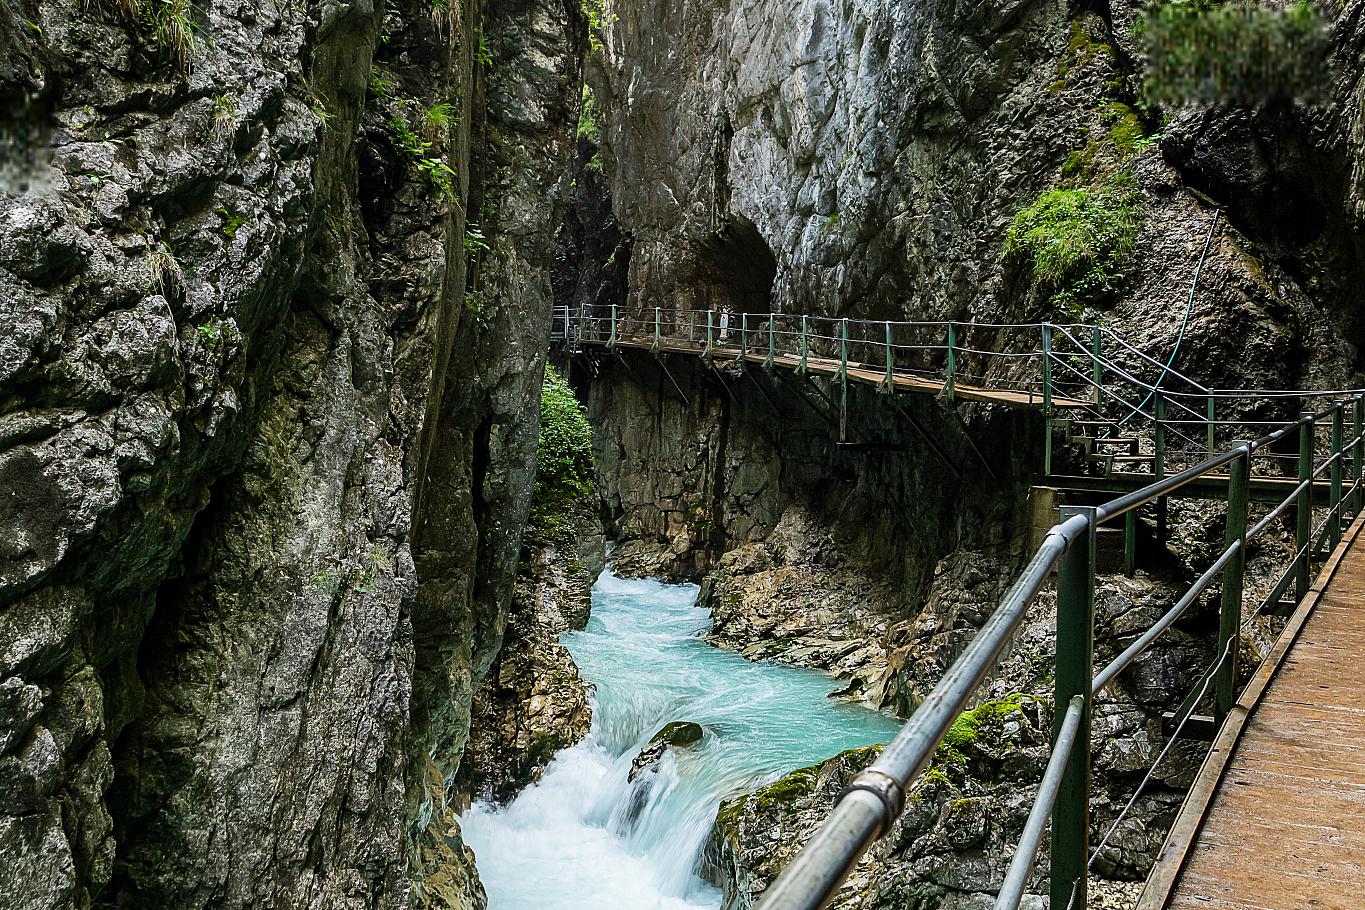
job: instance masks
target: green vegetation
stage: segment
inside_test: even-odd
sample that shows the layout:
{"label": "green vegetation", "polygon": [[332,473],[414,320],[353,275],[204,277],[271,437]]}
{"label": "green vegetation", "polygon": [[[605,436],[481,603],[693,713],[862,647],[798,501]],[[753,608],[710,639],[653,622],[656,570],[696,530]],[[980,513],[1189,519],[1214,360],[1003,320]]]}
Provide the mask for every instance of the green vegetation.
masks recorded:
{"label": "green vegetation", "polygon": [[1314,6],[1304,0],[1279,8],[1251,2],[1220,3],[1209,0],[1178,0],[1161,4],[1139,20],[1135,30],[1146,51],[1147,65],[1144,92],[1150,102],[1170,106],[1197,103],[1249,106],[1275,100],[1296,100],[1316,97],[1324,89],[1329,41],[1325,25]]}
{"label": "green vegetation", "polygon": [[213,109],[211,131],[212,137],[216,139],[226,139],[232,136],[236,128],[238,98],[236,94],[228,93],[217,95],[213,98]]}
{"label": "green vegetation", "polygon": [[491,67],[494,61],[492,53],[486,40],[486,36],[480,31],[478,44],[476,48],[476,62],[483,67]]}
{"label": "green vegetation", "polygon": [[582,90],[582,99],[576,135],[579,140],[591,143],[595,148],[594,153],[585,166],[586,170],[593,173],[602,173],[604,165],[600,150],[601,126],[595,96],[589,87],[585,84]]}
{"label": "green vegetation", "polygon": [[1129,182],[1116,179],[1097,187],[1082,187],[1048,190],[1015,216],[1007,232],[1004,247],[1005,255],[1026,260],[1040,285],[1051,290],[1054,304],[1068,313],[1077,314],[1081,306],[1098,300],[1114,292],[1131,252],[1141,220],[1135,191]]}
{"label": "green vegetation", "polygon": [[952,724],[935,754],[929,774],[937,773],[947,779],[946,770],[951,769],[961,769],[967,765],[966,750],[974,744],[1000,736],[1003,720],[1018,711],[1025,705],[1036,701],[1035,696],[1019,693],[1001,699],[989,700],[975,708],[961,714]]}
{"label": "green vegetation", "polygon": [[558,539],[570,532],[564,517],[593,495],[595,487],[591,442],[592,432],[584,409],[563,377],[551,366],[547,365],[541,393],[540,424],[535,482],[531,520],[536,532],[548,539]]}
{"label": "green vegetation", "polygon": [[428,107],[423,111],[422,118],[423,134],[428,141],[436,142],[445,138],[449,129],[457,120],[453,113],[452,105],[448,103],[437,103]]}
{"label": "green vegetation", "polygon": [[1015,215],[1006,233],[1002,251],[1005,257],[1025,265],[1036,286],[1044,293],[1052,308],[1070,317],[1080,317],[1085,306],[1105,304],[1113,297],[1124,277],[1143,217],[1142,200],[1131,167],[1139,152],[1155,141],[1138,110],[1122,99],[1123,82],[1112,77],[1114,49],[1091,36],[1088,18],[1073,20],[1067,50],[1050,90],[1060,93],[1070,85],[1091,86],[1096,78],[1110,77],[1103,85],[1107,98],[1093,108],[1077,140],[1078,146],[1064,158],[1061,184],[1043,191]]}
{"label": "green vegetation", "polygon": [[431,0],[430,15],[433,26],[439,30],[449,29],[453,32],[458,23],[459,13],[458,2],[453,4],[448,0]]}
{"label": "green vegetation", "polygon": [[216,210],[223,222],[221,228],[222,234],[229,240],[235,239],[236,233],[245,222],[245,216],[228,207],[224,206]]}
{"label": "green vegetation", "polygon": [[607,28],[615,21],[615,16],[609,13],[607,8],[609,0],[581,0],[580,8],[588,23],[588,34],[591,51],[599,51],[603,49],[602,36]]}
{"label": "green vegetation", "polygon": [[[420,137],[406,111],[417,106],[411,99],[394,99],[391,104],[392,113],[388,121],[390,141],[394,148],[411,162],[447,202],[453,202],[456,197],[456,173],[445,161],[443,156],[435,153],[437,142]],[[430,131],[434,116],[438,122],[443,117],[448,124],[451,117],[449,105],[438,104],[423,110],[420,116],[423,131]]]}
{"label": "green vegetation", "polygon": [[474,223],[469,223],[466,228],[464,240],[464,245],[468,254],[473,256],[491,250],[486,237],[478,225]]}
{"label": "green vegetation", "polygon": [[579,140],[587,140],[595,144],[599,142],[601,129],[596,106],[595,96],[590,87],[585,84],[582,89],[580,115],[577,127],[576,135]]}
{"label": "green vegetation", "polygon": [[141,38],[153,44],[183,74],[188,74],[197,42],[197,27],[193,21],[191,0],[105,0],[116,10],[137,26]]}
{"label": "green vegetation", "polygon": [[309,99],[311,111],[323,127],[327,125],[333,117],[333,113],[329,110],[324,100],[320,96],[313,94]]}
{"label": "green vegetation", "polygon": [[207,345],[211,346],[217,343],[220,337],[220,327],[215,323],[206,323],[197,326],[197,332],[201,340]]}
{"label": "green vegetation", "polygon": [[378,63],[372,69],[369,80],[370,99],[387,115],[388,135],[393,148],[426,178],[444,201],[454,203],[456,199],[457,173],[446,161],[443,152],[447,145],[450,127],[460,121],[452,104],[443,101],[424,106],[415,99],[397,95],[398,84],[390,69]]}
{"label": "green vegetation", "polygon": [[382,100],[390,97],[396,86],[396,82],[388,68],[380,64],[375,64],[371,72],[369,82],[370,93],[377,99]]}

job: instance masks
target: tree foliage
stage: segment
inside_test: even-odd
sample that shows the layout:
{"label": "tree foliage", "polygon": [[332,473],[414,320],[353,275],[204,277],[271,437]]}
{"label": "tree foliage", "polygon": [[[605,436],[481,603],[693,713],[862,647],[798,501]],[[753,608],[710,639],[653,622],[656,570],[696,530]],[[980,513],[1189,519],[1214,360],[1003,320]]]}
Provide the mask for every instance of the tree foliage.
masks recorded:
{"label": "tree foliage", "polygon": [[585,411],[565,379],[551,366],[547,366],[541,394],[539,436],[532,522],[544,533],[552,536],[561,522],[561,516],[592,495],[595,487],[591,428]]}
{"label": "tree foliage", "polygon": [[1145,50],[1148,65],[1143,89],[1149,101],[1169,106],[1195,103],[1251,106],[1275,100],[1310,100],[1320,94],[1324,86],[1329,38],[1316,8],[1302,0],[1285,7],[1270,7],[1251,2],[1212,3],[1207,0],[1179,0],[1158,6],[1138,21],[1137,31]]}

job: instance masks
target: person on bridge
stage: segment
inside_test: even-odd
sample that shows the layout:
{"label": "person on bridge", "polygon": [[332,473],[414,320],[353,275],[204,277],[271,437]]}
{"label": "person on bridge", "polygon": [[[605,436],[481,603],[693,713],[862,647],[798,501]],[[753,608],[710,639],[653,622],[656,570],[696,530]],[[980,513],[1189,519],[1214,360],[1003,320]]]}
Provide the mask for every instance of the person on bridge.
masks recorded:
{"label": "person on bridge", "polygon": [[731,310],[728,306],[721,309],[720,317],[720,332],[719,339],[722,344],[729,340],[729,328],[731,316]]}

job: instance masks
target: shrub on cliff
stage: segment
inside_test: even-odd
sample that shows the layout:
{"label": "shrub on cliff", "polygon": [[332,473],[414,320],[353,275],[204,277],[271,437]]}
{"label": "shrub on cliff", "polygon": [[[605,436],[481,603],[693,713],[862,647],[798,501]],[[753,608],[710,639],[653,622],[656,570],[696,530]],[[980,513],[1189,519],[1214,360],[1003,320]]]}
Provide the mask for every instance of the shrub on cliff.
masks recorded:
{"label": "shrub on cliff", "polygon": [[1051,291],[1055,305],[1073,314],[1083,305],[1113,292],[1133,247],[1141,216],[1132,191],[1124,181],[1116,179],[1097,187],[1082,187],[1048,190],[1015,216],[1006,234],[1004,254],[1025,260],[1038,283]]}
{"label": "shrub on cliff", "polygon": [[547,365],[541,393],[540,424],[535,487],[533,496],[532,523],[544,536],[554,536],[564,529],[563,517],[576,506],[586,501],[594,492],[594,472],[591,447],[592,433],[585,411],[565,379],[551,366]]}

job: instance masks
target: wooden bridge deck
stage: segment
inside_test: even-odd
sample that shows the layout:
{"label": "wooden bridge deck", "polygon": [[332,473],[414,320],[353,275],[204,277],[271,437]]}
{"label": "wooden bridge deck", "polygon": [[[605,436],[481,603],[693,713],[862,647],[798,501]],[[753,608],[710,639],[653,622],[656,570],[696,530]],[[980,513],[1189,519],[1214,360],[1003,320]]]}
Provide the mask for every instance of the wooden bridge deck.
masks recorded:
{"label": "wooden bridge deck", "polygon": [[1365,543],[1358,544],[1365,518],[1357,518],[1219,733],[1139,900],[1138,910],[1301,910],[1357,910],[1365,906]]}
{"label": "wooden bridge deck", "polygon": [[[1007,388],[990,388],[958,382],[954,386],[954,396],[964,400],[994,403],[1014,407],[1042,407],[1042,397],[1039,391]],[[900,371],[893,374],[894,385],[897,391],[931,394],[943,393],[945,386],[943,381]],[[709,353],[717,360],[737,361],[741,359],[754,364],[764,364],[767,360],[767,352],[743,352],[737,347],[714,345]],[[849,362],[848,375],[851,380],[874,385],[884,385],[886,377],[885,367]],[[811,354],[806,357],[806,371],[815,375],[838,376],[842,365],[837,358],[828,358]],[[700,355],[706,350],[703,344],[663,339],[657,349],[662,352]],[[1092,406],[1093,402],[1056,396],[1053,401],[1054,408],[1060,410],[1077,409]],[[616,346],[645,350],[654,350],[653,338],[620,338]],[[794,370],[801,366],[800,354],[778,353],[772,358],[775,365]]]}

